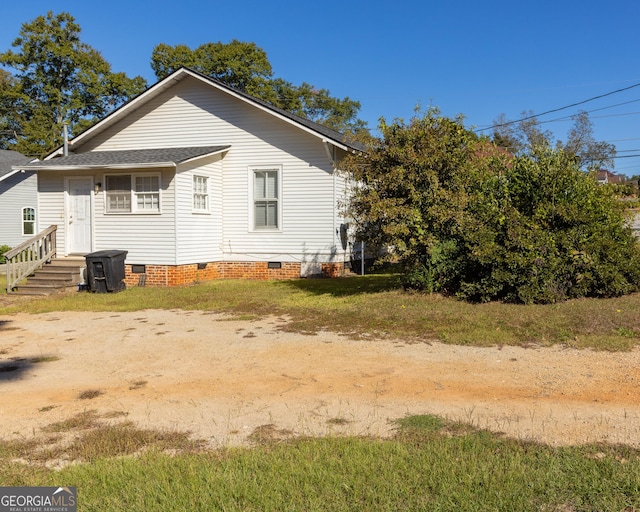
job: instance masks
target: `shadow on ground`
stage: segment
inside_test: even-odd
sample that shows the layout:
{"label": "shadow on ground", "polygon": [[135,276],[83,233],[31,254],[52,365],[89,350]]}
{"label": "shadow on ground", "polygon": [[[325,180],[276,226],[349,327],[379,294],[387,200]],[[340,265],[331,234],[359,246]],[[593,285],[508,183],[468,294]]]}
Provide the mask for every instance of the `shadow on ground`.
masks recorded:
{"label": "shadow on ground", "polygon": [[2,361],[0,361],[0,383],[10,381],[23,379],[26,373],[33,368],[34,364],[28,359],[18,358],[20,359],[13,359]]}
{"label": "shadow on ground", "polygon": [[320,295],[329,295],[337,297],[351,296],[355,295],[386,292],[401,289],[400,278],[400,274],[394,274],[386,273],[384,274],[373,274],[362,276],[350,276],[342,278],[316,278],[298,279],[282,282],[283,286],[290,287],[310,293]]}

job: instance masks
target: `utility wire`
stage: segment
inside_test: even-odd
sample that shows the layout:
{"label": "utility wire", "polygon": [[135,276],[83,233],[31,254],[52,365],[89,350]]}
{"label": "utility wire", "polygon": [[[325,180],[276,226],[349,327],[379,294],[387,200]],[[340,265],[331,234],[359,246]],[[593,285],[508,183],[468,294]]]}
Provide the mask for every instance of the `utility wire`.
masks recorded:
{"label": "utility wire", "polygon": [[535,118],[552,113],[557,112],[581,105],[589,102],[632,89],[633,88],[640,87],[640,83],[638,83],[630,86],[613,91],[565,106],[543,112],[539,114],[532,115],[516,120],[494,125],[484,128],[473,130],[477,132],[495,128],[502,127]]}
{"label": "utility wire", "polygon": [[[613,117],[618,117],[630,115],[635,115],[640,114],[640,112],[627,112],[623,113],[613,114],[594,116],[590,116],[590,119],[599,119]],[[577,115],[575,114],[568,116],[564,116],[562,117],[544,121],[539,121],[538,124],[544,124],[554,122],[559,122],[571,120]],[[625,102],[621,104],[613,105],[609,107],[605,107],[588,111],[583,111],[589,114],[598,111],[614,107],[625,104]],[[640,101],[640,99],[627,102],[626,103],[630,103]],[[503,125],[497,125],[500,126],[505,126]]]}

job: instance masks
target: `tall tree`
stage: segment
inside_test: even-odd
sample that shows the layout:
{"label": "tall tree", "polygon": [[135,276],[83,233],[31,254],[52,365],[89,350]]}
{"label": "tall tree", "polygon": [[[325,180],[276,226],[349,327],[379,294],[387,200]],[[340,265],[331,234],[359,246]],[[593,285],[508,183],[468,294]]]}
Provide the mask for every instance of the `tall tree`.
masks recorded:
{"label": "tall tree", "polygon": [[234,88],[253,95],[257,94],[268,80],[272,77],[272,69],[265,52],[254,43],[242,42],[234,39],[228,44],[220,43],[206,43],[193,50],[185,45],[178,45],[174,47],[164,44],[157,45],[152,52],[152,68],[159,80],[183,66],[188,67],[219,80]]}
{"label": "tall tree", "polygon": [[217,79],[232,87],[268,102],[275,106],[342,132],[356,133],[366,129],[366,123],[357,117],[361,104],[347,97],[342,99],[332,97],[328,89],[319,89],[308,83],[304,83],[298,86],[280,78],[275,78],[266,52],[254,43],[233,40],[229,43],[206,43],[192,50],[188,46],[159,44],[153,49],[151,65],[159,80],[163,78],[180,67],[185,66]]}
{"label": "tall tree", "polygon": [[533,148],[543,147],[551,145],[553,138],[551,131],[541,129],[538,121],[531,111],[522,111],[520,120],[516,121],[509,121],[504,114],[500,114],[494,121],[494,130],[493,139],[496,144],[515,155],[519,155],[531,152]]}
{"label": "tall tree", "polygon": [[[572,117],[573,124],[567,135],[567,142],[557,141],[556,146],[563,149],[569,155],[575,157],[582,170],[589,170],[603,166],[613,168],[616,151],[615,145],[594,140],[593,127],[587,112],[582,111]],[[494,128],[493,139],[494,143],[515,155],[531,154],[541,147],[550,147],[553,142],[553,134],[548,130],[541,130],[539,121],[532,112],[522,112],[520,121],[509,121],[504,114],[500,114],[494,121]]]}
{"label": "tall tree", "polygon": [[613,168],[616,151],[615,145],[603,141],[599,142],[595,140],[593,132],[593,127],[587,112],[582,111],[572,117],[574,124],[568,133],[567,143],[564,146],[565,151],[577,158],[581,167],[588,170],[595,169],[602,167],[608,167]]}
{"label": "tall tree", "polygon": [[62,143],[63,124],[68,124],[71,133],[78,133],[106,114],[146,88],[146,81],[141,77],[129,78],[123,73],[112,73],[110,65],[98,51],[80,40],[81,28],[69,13],[55,14],[51,11],[23,25],[12,46],[17,51],[9,50],[0,55],[0,63],[15,70],[12,81],[7,87],[13,100],[0,115],[9,118],[16,126],[17,137],[14,142],[4,137],[4,145],[30,156],[41,157]]}
{"label": "tall tree", "polygon": [[16,144],[18,137],[18,133],[24,123],[24,118],[19,105],[24,101],[24,97],[20,94],[17,80],[7,71],[0,69],[0,149],[10,149],[11,146]]}

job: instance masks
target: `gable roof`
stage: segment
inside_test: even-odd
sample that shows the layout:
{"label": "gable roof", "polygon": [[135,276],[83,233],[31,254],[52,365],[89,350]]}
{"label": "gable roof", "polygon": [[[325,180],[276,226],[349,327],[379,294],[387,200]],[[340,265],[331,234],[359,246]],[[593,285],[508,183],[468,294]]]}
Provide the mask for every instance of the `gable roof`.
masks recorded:
{"label": "gable roof", "polygon": [[12,166],[17,165],[31,161],[32,159],[16,151],[8,150],[0,150],[0,182],[8,178],[20,170],[21,169],[12,169]]}
{"label": "gable roof", "polygon": [[225,145],[223,146],[204,146],[132,150],[96,151],[65,156],[43,161],[35,162],[20,168],[31,170],[66,170],[71,168],[94,169],[108,168],[113,169],[173,167],[196,159],[208,157],[228,150],[231,146]]}
{"label": "gable roof", "polygon": [[[317,123],[291,113],[229,86],[220,81],[185,67],[181,67],[140,94],[108,115],[100,121],[74,138],[69,143],[70,149],[104,130],[161,93],[186,78],[191,77],[214,88],[218,89],[303,130],[346,151],[352,150],[364,151],[364,145],[353,141],[348,141],[345,135]],[[48,156],[47,159],[62,154],[62,146]]]}
{"label": "gable roof", "polygon": [[619,183],[623,181],[622,176],[616,174],[605,169],[599,169],[596,174],[597,180],[602,183]]}

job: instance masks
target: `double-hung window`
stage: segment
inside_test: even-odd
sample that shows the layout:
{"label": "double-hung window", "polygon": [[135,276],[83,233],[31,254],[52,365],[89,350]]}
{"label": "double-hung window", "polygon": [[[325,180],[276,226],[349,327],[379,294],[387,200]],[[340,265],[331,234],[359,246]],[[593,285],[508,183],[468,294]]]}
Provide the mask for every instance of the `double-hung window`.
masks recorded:
{"label": "double-hung window", "polygon": [[199,213],[209,213],[209,202],[208,181],[208,177],[205,176],[193,175],[193,211]]}
{"label": "double-hung window", "polygon": [[152,212],[160,212],[159,176],[155,175],[151,176],[135,176],[135,182],[134,193],[136,200],[137,211]]}
{"label": "double-hung window", "polygon": [[128,213],[132,211],[131,194],[131,175],[110,175],[105,177],[106,212],[111,213]]}
{"label": "double-hung window", "polygon": [[256,230],[275,230],[280,229],[281,225],[280,214],[280,168],[252,168],[253,190],[253,228]]}
{"label": "double-hung window", "polygon": [[22,235],[35,235],[35,218],[36,212],[35,208],[30,207],[22,208]]}
{"label": "double-hung window", "polygon": [[105,189],[106,213],[160,213],[160,178],[159,174],[148,174],[138,175],[124,174],[122,175],[109,175],[105,176]]}

